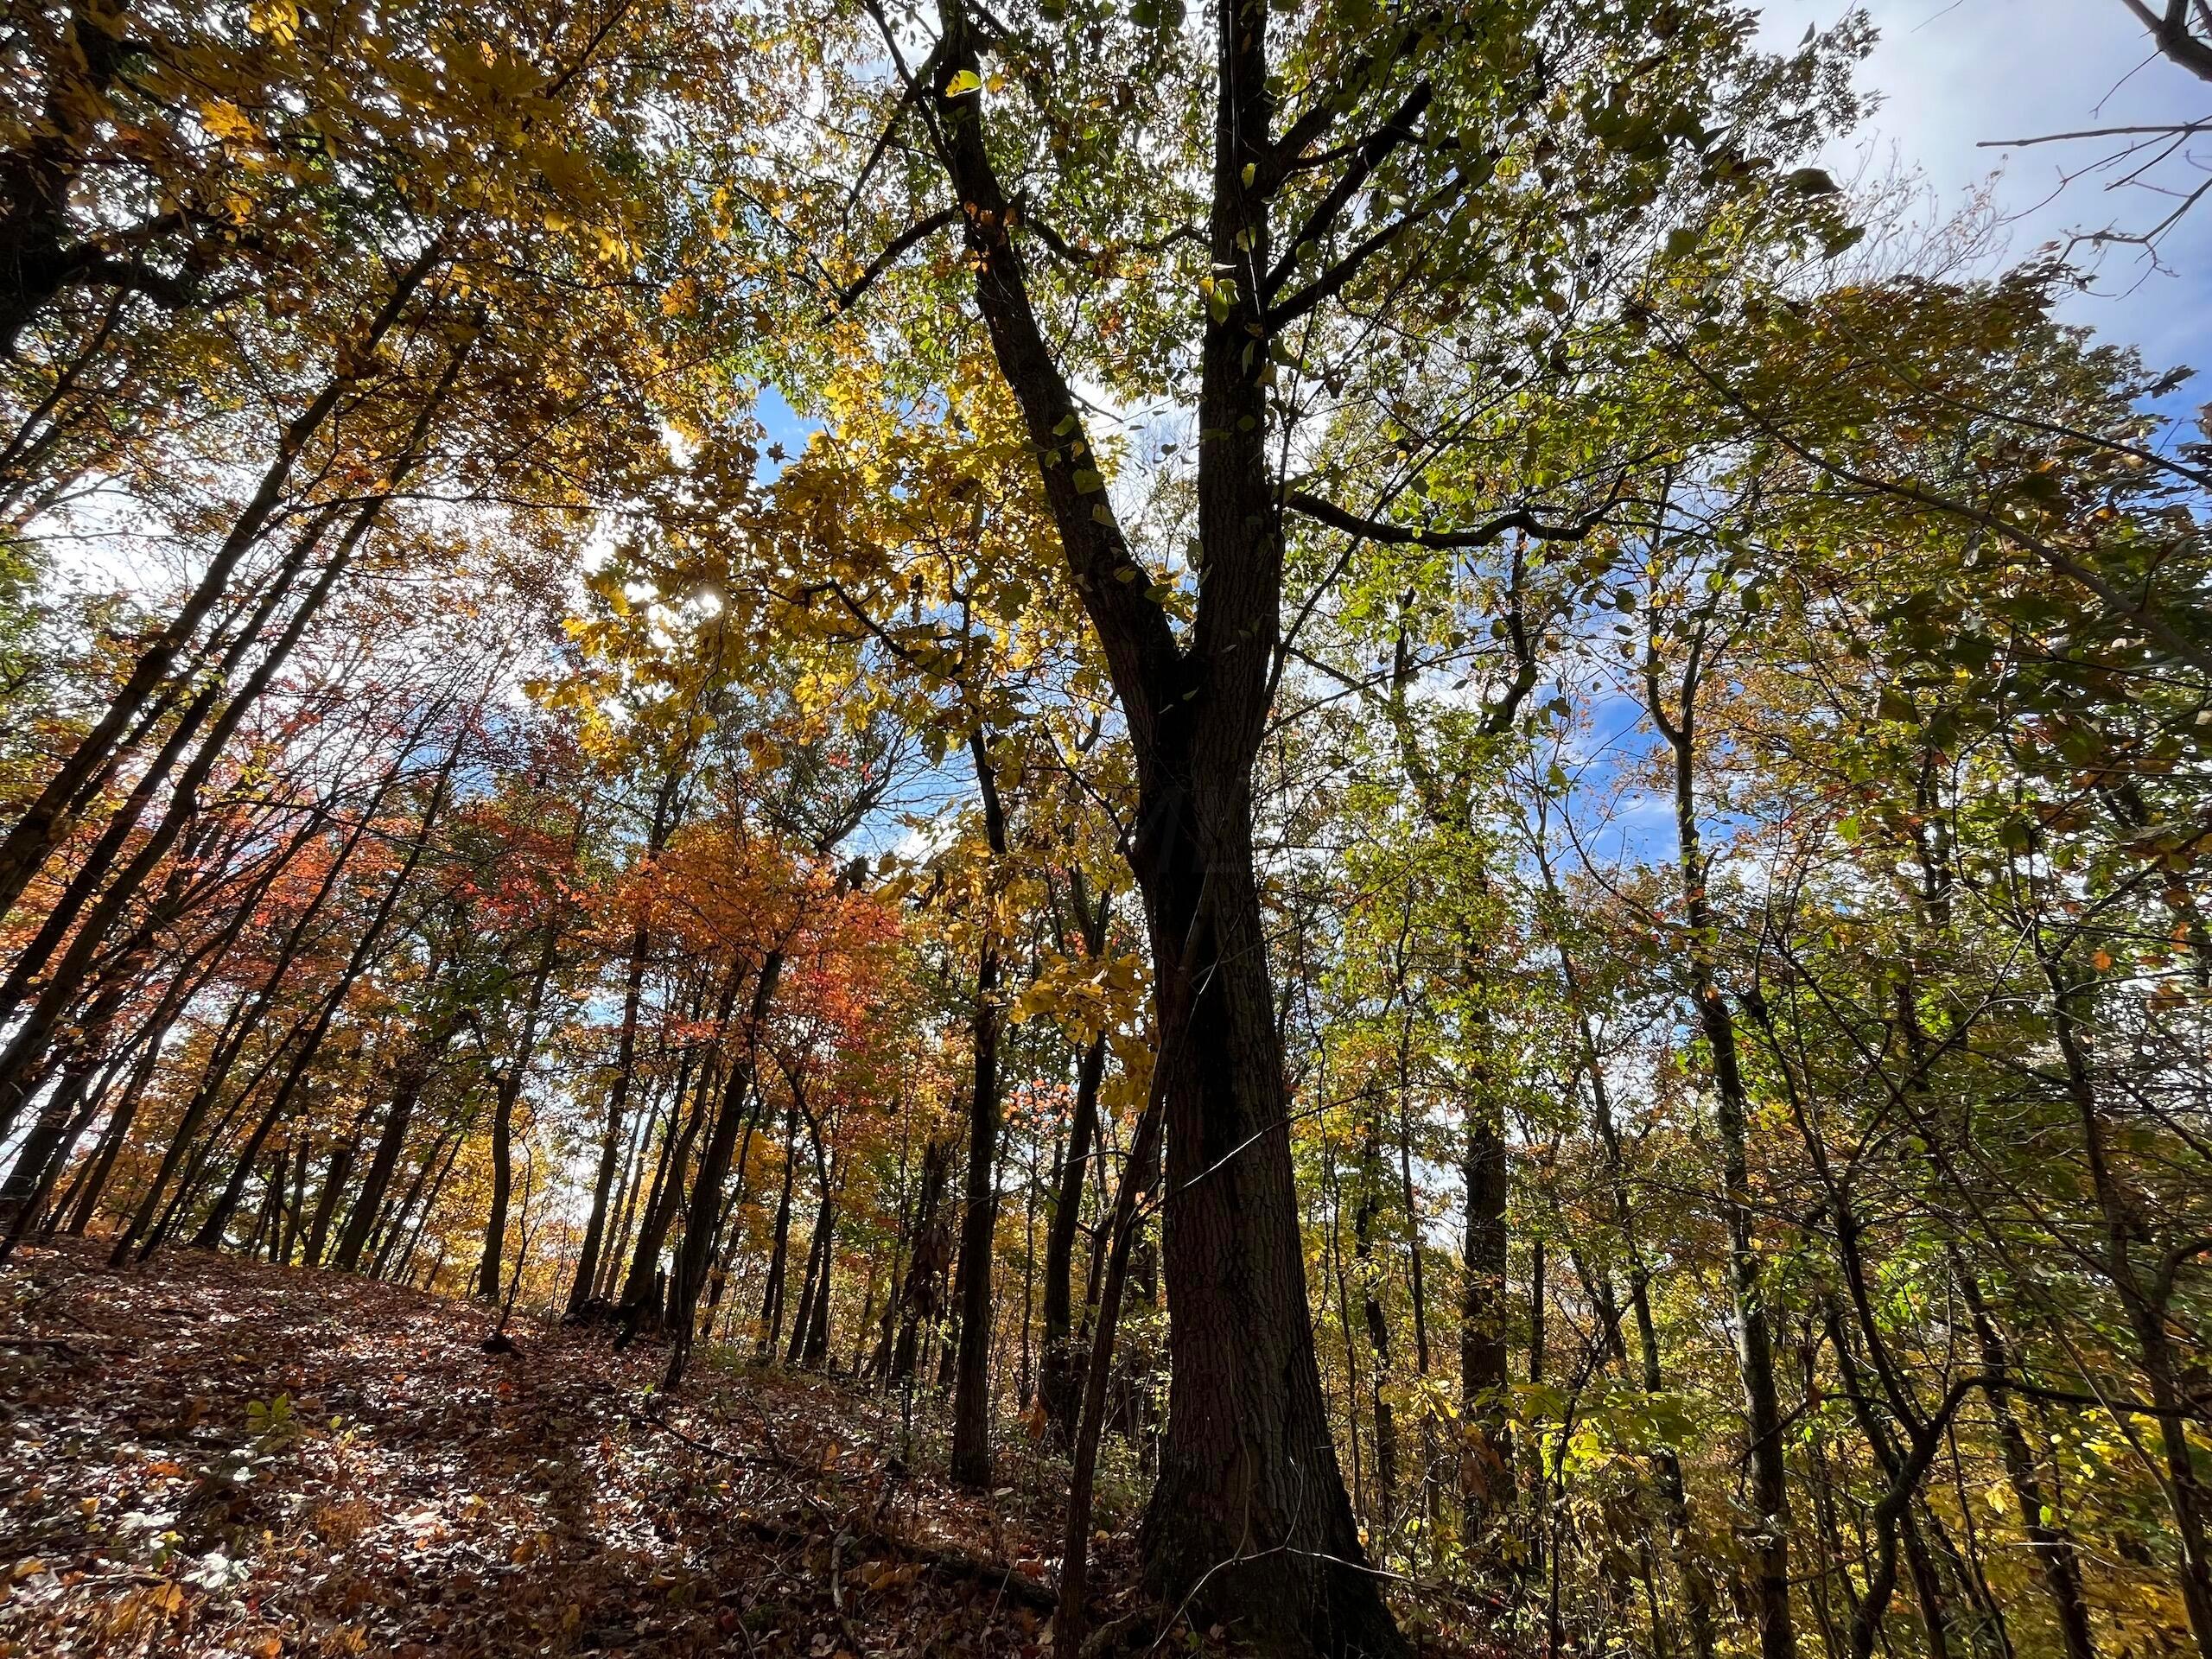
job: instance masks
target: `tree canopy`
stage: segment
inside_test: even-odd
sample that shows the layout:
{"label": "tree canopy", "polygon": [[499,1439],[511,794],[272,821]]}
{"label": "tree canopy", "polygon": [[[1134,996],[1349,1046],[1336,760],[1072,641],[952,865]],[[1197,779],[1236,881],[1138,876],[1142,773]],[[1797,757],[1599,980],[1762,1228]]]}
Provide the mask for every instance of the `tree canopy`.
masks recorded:
{"label": "tree canopy", "polygon": [[[1672,1656],[2212,1655],[2212,451],[2189,374],[2073,321],[2081,245],[2013,258],[1986,213],[1932,218],[1910,183],[1835,176],[1873,98],[1860,13],[1781,48],[1732,0],[631,0],[474,8],[21,0],[0,41],[0,1256],[20,1275],[69,1250],[116,1274],[194,1249],[475,1299],[496,1344],[554,1319],[654,1362],[658,1400],[802,1371],[899,1414],[899,1470],[989,1496],[1011,1458],[1043,1460],[1066,1496],[1049,1637],[1067,1656],[1174,1640],[1334,1656],[1519,1647]],[[2212,16],[2128,4],[2154,50],[2200,76]],[[1102,1584],[1151,1610],[1099,1623]]]}

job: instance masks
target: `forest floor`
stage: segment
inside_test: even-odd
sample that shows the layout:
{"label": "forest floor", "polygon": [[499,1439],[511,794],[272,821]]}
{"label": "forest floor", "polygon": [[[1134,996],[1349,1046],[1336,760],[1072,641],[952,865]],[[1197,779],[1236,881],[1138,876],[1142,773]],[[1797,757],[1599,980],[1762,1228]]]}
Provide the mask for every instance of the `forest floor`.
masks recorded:
{"label": "forest floor", "polygon": [[[180,1249],[131,1272],[109,1272],[101,1249],[67,1240],[55,1250],[22,1250],[0,1281],[0,1656],[147,1654],[270,1659],[281,1656],[804,1655],[809,1659],[1051,1653],[1047,1614],[1065,1471],[1021,1440],[1001,1453],[1001,1489],[979,1499],[957,1494],[933,1469],[929,1438],[903,1433],[896,1399],[702,1360],[676,1399],[652,1393],[665,1357],[649,1346],[613,1356],[604,1335],[518,1325],[512,1353],[487,1353],[488,1310],[347,1277]],[[1093,1619],[1129,1613],[1137,1651],[1189,1652],[1193,1632],[1159,1629],[1124,1588]],[[1102,1585],[1128,1586],[1135,1577],[1124,1516],[1095,1548]]]}

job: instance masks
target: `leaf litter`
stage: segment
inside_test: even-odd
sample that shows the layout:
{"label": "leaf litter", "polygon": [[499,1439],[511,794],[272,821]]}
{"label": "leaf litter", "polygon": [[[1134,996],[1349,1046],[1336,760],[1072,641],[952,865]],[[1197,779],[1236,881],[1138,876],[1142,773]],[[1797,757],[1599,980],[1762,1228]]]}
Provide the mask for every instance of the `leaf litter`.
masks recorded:
{"label": "leaf litter", "polygon": [[[486,1311],[361,1279],[181,1250],[118,1274],[95,1244],[63,1239],[55,1249],[22,1251],[0,1282],[0,1656],[275,1659],[285,1656],[804,1655],[807,1659],[871,1659],[896,1655],[1050,1655],[1050,1601],[1065,1471],[1017,1437],[1001,1449],[1001,1487],[970,1497],[942,1478],[942,1440],[903,1414],[899,1397],[724,1362],[702,1365],[678,1398],[652,1393],[662,1357],[645,1346],[615,1355],[603,1334],[552,1327],[522,1332],[512,1354],[486,1353]],[[1131,1540],[1120,1529],[1100,1541],[1101,1583],[1128,1585],[1093,1620],[1139,1630],[1135,1650],[1190,1651],[1191,1631],[1157,1643],[1139,1610]]]}

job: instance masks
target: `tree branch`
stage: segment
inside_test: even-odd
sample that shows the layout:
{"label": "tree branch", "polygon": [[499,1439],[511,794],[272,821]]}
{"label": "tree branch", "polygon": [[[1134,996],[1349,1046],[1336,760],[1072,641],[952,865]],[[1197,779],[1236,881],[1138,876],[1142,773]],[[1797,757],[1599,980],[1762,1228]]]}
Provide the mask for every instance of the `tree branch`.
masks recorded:
{"label": "tree branch", "polygon": [[1294,272],[1300,246],[1318,240],[1327,232],[1378,165],[1395,149],[1416,137],[1412,127],[1433,99],[1433,88],[1426,79],[1419,84],[1385,124],[1357,146],[1351,165],[1295,232],[1278,264],[1266,277],[1260,290],[1263,305],[1273,299]]}
{"label": "tree branch", "polygon": [[1478,548],[1491,544],[1506,533],[1517,531],[1538,540],[1572,543],[1586,539],[1622,499],[1622,483],[1618,480],[1605,502],[1565,523],[1548,523],[1536,517],[1535,509],[1524,506],[1493,518],[1469,531],[1433,531],[1363,518],[1306,492],[1287,492],[1283,501],[1287,509],[1349,534],[1390,545],[1416,544],[1449,550]]}
{"label": "tree branch", "polygon": [[840,290],[824,321],[829,321],[853,307],[875,281],[883,275],[898,258],[931,235],[959,221],[962,211],[957,207],[944,209],[914,224],[892,239],[855,282]]}

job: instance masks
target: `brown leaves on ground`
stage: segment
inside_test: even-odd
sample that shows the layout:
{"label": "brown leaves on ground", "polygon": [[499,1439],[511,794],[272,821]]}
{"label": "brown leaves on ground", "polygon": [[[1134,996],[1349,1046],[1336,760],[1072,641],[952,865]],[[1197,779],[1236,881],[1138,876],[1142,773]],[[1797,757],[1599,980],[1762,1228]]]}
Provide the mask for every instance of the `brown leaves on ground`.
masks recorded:
{"label": "brown leaves on ground", "polygon": [[438,1656],[736,1654],[838,1656],[1050,1653],[1046,1617],[1063,1480],[1026,1445],[1007,1448],[1001,1491],[976,1499],[950,1493],[901,1429],[897,1401],[748,1371],[702,1375],[675,1401],[650,1394],[662,1357],[645,1351],[615,1357],[598,1334],[518,1329],[518,1354],[486,1354],[489,1315],[470,1306],[342,1276],[175,1251],[134,1272],[110,1273],[97,1251],[67,1242],[59,1251],[24,1251],[0,1280],[0,1656]]}

